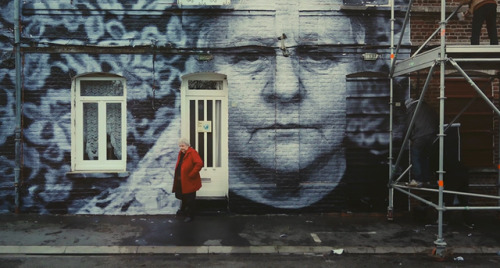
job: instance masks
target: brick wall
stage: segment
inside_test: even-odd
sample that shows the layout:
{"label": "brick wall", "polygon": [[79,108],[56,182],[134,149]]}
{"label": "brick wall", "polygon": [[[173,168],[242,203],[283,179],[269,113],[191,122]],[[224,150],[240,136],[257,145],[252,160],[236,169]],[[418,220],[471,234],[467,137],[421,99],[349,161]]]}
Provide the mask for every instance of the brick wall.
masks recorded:
{"label": "brick wall", "polygon": [[[441,14],[440,1],[434,0],[428,1],[415,1],[412,8],[411,25],[411,38],[413,45],[417,46],[430,37],[433,32],[438,28],[441,21]],[[470,44],[471,22],[473,16],[465,16],[464,20],[461,20],[455,15],[449,19],[446,26],[446,36],[448,44]],[[446,14],[445,19],[449,17],[459,6],[459,1],[446,1]],[[487,35],[486,30],[483,26],[481,38],[481,43],[490,44]],[[440,41],[439,32],[435,37],[431,39],[430,45],[439,45]],[[469,8],[466,4],[459,9],[459,12],[464,12]],[[500,17],[497,17],[498,22],[500,22]]]}
{"label": "brick wall", "polygon": [[[26,1],[23,6],[23,61],[24,174],[27,183],[23,195],[23,209],[33,213],[131,214],[173,213],[177,208],[178,202],[170,191],[180,129],[179,89],[182,75],[198,72],[215,72],[227,75],[229,87],[229,160],[239,159],[230,164],[230,205],[236,211],[262,212],[277,211],[328,211],[354,208],[362,210],[385,209],[387,170],[389,88],[386,74],[389,60],[390,18],[387,8],[362,10],[340,10],[341,3],[327,0],[302,1],[300,5],[281,0],[277,4],[264,0],[231,2],[238,8],[206,9],[180,9],[174,5],[175,1],[154,1],[144,0],[130,5],[127,1],[55,1]],[[90,72],[117,74],[127,79],[127,115],[128,175],[70,174],[71,136],[71,78]],[[278,143],[272,131],[257,142],[239,134],[254,126],[249,121],[256,118],[266,122],[269,130],[284,125],[291,129],[302,123],[305,135],[290,134],[291,141]],[[295,86],[299,94],[315,94],[316,100],[305,104],[305,98],[278,96],[282,85]],[[2,77],[6,87],[8,117],[12,118],[12,73],[8,78]],[[285,43],[290,49],[291,57],[285,57],[277,39],[283,32],[289,36]],[[1,143],[7,157],[12,157],[12,135],[4,135],[7,139]],[[1,213],[12,208],[12,201],[2,198]],[[214,58],[209,61],[197,61],[198,54],[210,54]],[[379,57],[374,61],[363,60],[364,53],[373,53]],[[402,82],[402,89],[396,100],[400,102],[406,93],[406,85]],[[7,164],[7,168],[5,185],[9,185],[12,172]],[[257,174],[258,180],[239,180]],[[209,29],[201,35],[198,31],[207,24]],[[279,111],[284,106],[295,109]],[[316,136],[309,134],[321,128]],[[299,69],[298,64],[309,64]],[[237,150],[237,145],[247,150]],[[308,207],[317,201],[314,208]]]}

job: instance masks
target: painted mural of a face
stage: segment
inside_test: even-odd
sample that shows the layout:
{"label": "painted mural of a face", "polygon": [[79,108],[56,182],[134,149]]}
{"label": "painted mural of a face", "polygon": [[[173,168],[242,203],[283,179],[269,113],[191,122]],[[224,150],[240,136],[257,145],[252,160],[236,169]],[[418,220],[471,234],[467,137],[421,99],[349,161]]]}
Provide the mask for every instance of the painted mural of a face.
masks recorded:
{"label": "painted mural of a face", "polygon": [[[342,144],[345,133],[346,109],[346,75],[356,70],[356,64],[333,47],[338,44],[357,44],[364,35],[363,29],[357,27],[346,16],[323,16],[313,12],[303,12],[299,15],[298,5],[276,1],[276,12],[274,16],[237,16],[229,18],[211,20],[198,42],[197,47],[226,47],[227,56],[216,56],[210,65],[211,71],[227,74],[229,90],[229,132],[230,190],[241,196],[260,203],[280,208],[295,208],[306,207],[318,201],[334,189],[344,174],[346,165],[344,149]],[[220,28],[214,25],[224,25],[225,32],[221,35]],[[308,1],[299,1],[302,6]]]}

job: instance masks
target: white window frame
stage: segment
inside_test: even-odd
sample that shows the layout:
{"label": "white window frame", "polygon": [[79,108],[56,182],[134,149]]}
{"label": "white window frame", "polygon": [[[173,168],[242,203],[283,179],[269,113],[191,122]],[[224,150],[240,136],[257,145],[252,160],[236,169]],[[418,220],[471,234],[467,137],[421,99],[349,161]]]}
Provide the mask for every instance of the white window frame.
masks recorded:
{"label": "white window frame", "polygon": [[[126,79],[122,77],[118,76],[98,74],[81,76],[73,79],[71,94],[72,101],[71,110],[71,118],[72,122],[71,127],[71,172],[97,172],[101,173],[114,172],[122,172],[126,171],[127,154],[126,139],[127,141],[126,122],[127,108],[126,104],[127,94]],[[108,103],[121,103],[121,131],[122,135],[121,144],[122,156],[120,160],[106,160],[106,105]],[[98,130],[99,136],[98,149],[99,155],[98,160],[83,160],[84,150],[83,141],[84,137],[83,132],[83,109],[84,103],[98,103]],[[123,96],[81,96],[80,92],[80,83],[85,80],[104,81],[118,80],[122,82],[123,87]]]}

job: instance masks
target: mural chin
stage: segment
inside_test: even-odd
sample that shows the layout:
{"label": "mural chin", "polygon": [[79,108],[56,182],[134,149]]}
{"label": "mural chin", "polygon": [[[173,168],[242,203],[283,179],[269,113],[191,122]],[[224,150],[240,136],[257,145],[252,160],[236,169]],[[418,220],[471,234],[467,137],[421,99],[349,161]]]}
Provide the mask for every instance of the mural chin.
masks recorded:
{"label": "mural chin", "polygon": [[[240,137],[249,137],[247,142],[245,139],[239,139],[231,142],[231,147],[233,152],[246,162],[252,162],[252,166],[258,165],[261,168],[273,170],[273,173],[291,173],[306,169],[318,162],[324,162],[324,155],[331,155],[333,151],[341,149],[342,145],[341,137],[345,134],[335,131],[328,130],[326,133],[319,128],[309,127],[311,128],[293,128],[261,129],[256,131],[252,134],[242,133]],[[325,140],[325,134],[331,137],[337,137],[330,140]],[[328,125],[321,127],[326,129]],[[249,166],[250,169],[256,169]]]}
{"label": "mural chin", "polygon": [[[346,169],[345,153],[343,148],[328,156],[324,156],[306,168],[300,170],[295,168],[293,172],[281,172],[274,170],[264,169],[258,168],[258,164],[252,160],[246,159],[233,159],[230,163],[230,179],[231,191],[244,198],[258,203],[281,209],[298,209],[310,206],[319,201],[334,190],[342,179]],[[231,174],[238,174],[238,176],[231,176]],[[321,159],[328,159],[322,162]],[[242,169],[248,170],[245,173]]]}

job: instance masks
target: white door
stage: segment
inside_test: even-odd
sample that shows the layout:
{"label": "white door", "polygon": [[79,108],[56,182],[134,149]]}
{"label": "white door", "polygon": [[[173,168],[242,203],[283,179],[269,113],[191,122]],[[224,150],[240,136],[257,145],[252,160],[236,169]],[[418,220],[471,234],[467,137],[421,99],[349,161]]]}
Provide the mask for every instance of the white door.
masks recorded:
{"label": "white door", "polygon": [[187,75],[182,77],[181,95],[181,135],[189,139],[192,147],[196,149],[204,162],[204,166],[200,173],[202,178],[202,188],[197,192],[197,196],[209,198],[219,198],[226,197],[228,193],[228,148],[227,144],[228,136],[227,132],[228,128],[227,84],[226,75],[211,73],[199,73]]}

